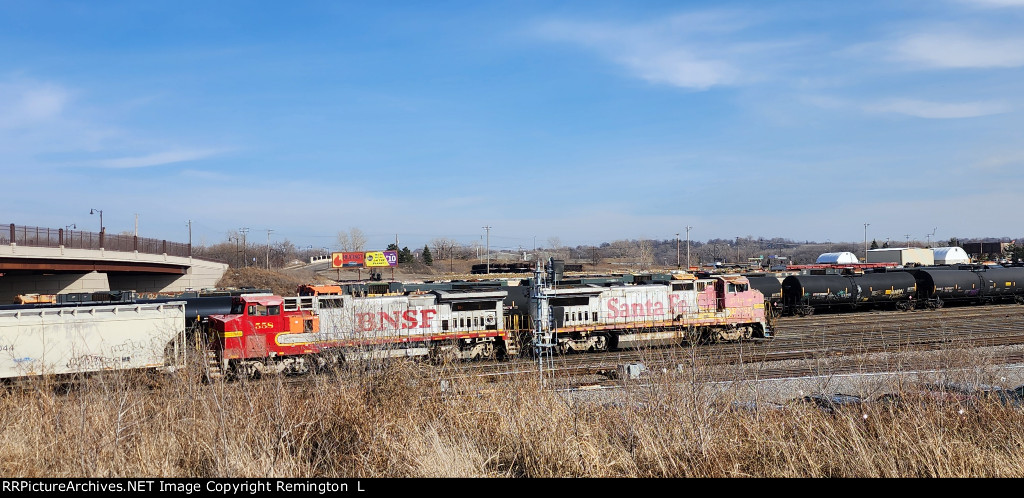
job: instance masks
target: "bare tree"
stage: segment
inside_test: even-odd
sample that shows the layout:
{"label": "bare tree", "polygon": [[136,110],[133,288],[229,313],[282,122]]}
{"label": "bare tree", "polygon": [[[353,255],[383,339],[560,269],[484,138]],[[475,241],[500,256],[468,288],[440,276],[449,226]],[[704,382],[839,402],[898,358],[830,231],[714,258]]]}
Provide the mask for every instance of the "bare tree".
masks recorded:
{"label": "bare tree", "polygon": [[340,231],[338,233],[338,241],[340,248],[344,251],[356,252],[364,250],[367,240],[363,232],[358,228],[352,227],[348,232]]}
{"label": "bare tree", "polygon": [[556,236],[552,236],[547,239],[547,249],[551,256],[556,259],[566,259],[566,251],[562,243],[560,238]]}
{"label": "bare tree", "polygon": [[651,268],[653,264],[653,249],[652,242],[647,239],[642,239],[637,241],[635,254],[636,256],[636,262],[642,270],[647,270]]}
{"label": "bare tree", "polygon": [[429,245],[433,248],[434,258],[439,261],[449,260],[450,271],[453,271],[453,262],[455,254],[455,250],[458,245],[456,241],[448,238],[440,237],[429,240]]}

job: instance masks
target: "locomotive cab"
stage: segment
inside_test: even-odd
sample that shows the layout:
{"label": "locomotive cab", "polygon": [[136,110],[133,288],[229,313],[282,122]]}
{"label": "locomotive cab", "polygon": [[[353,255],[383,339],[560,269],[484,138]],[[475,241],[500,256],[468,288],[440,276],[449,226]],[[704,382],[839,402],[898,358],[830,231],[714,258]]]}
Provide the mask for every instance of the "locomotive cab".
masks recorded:
{"label": "locomotive cab", "polygon": [[233,298],[231,314],[210,316],[209,321],[214,343],[213,349],[219,354],[220,368],[237,375],[243,373],[251,377],[268,371],[275,372],[287,371],[302,372],[307,369],[304,360],[295,358],[307,354],[319,352],[316,342],[316,335],[319,330],[318,316],[305,311],[285,309],[283,297],[270,295],[244,295]]}

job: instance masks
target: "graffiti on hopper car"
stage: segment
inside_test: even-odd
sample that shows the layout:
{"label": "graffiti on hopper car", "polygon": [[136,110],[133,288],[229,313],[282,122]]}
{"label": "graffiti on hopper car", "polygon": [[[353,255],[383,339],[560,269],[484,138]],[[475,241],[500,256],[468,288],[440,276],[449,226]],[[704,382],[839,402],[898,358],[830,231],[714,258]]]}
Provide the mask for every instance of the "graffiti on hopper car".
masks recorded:
{"label": "graffiti on hopper car", "polygon": [[101,369],[117,367],[124,363],[129,363],[132,357],[107,357],[95,355],[82,355],[70,359],[66,364],[67,368],[74,369]]}

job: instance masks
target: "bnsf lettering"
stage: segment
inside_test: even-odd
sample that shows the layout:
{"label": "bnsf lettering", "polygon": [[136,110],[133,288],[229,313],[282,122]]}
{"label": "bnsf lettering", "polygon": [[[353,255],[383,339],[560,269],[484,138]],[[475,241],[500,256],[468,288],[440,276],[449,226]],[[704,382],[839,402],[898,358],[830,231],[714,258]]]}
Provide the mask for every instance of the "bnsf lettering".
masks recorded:
{"label": "bnsf lettering", "polygon": [[360,331],[385,330],[424,328],[430,328],[430,321],[437,314],[437,310],[427,309],[418,311],[414,310],[388,312],[376,312],[356,313],[356,328]]}

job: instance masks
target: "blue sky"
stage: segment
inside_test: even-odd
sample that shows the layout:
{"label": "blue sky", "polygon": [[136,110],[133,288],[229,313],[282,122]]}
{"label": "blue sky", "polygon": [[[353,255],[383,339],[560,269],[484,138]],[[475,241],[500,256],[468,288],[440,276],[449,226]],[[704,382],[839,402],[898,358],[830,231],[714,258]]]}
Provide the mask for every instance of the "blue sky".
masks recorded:
{"label": "blue sky", "polygon": [[102,209],[108,232],[132,230],[137,212],[140,235],[184,241],[191,218],[195,243],[215,243],[242,226],[258,241],[289,239],[298,246],[333,247],[339,230],[359,227],[381,248],[399,234],[402,246],[419,247],[435,236],[478,242],[488,224],[493,248],[542,245],[552,236],[571,246],[627,238],[671,239],[689,224],[693,240],[745,236],[841,241],[869,239],[934,239],[1020,235],[1017,211],[1024,182],[1024,0],[681,2],[197,2],[0,2],[0,222],[99,230],[90,208]]}

